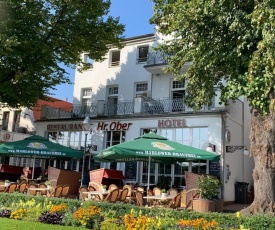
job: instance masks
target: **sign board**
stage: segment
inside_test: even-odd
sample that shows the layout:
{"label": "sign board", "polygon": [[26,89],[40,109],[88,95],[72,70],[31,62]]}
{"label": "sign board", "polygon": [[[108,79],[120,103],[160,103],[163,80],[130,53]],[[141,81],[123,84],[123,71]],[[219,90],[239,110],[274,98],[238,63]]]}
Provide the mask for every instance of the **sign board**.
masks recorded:
{"label": "sign board", "polygon": [[220,162],[218,161],[209,161],[209,174],[215,176],[219,179],[220,179],[220,175],[221,171]]}
{"label": "sign board", "polygon": [[136,181],[137,167],[137,162],[125,162],[125,180],[130,181]]}

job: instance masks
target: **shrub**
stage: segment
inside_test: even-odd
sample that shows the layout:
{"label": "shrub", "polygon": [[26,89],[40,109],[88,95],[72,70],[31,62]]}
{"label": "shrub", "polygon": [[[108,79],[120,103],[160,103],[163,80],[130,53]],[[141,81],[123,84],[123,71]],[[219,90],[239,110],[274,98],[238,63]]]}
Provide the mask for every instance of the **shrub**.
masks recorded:
{"label": "shrub", "polygon": [[63,221],[63,215],[61,213],[57,213],[55,212],[51,213],[47,211],[47,212],[42,213],[40,217],[39,216],[39,221],[42,223],[52,224],[63,225],[62,219]]}
{"label": "shrub", "polygon": [[10,218],[11,212],[12,211],[7,209],[3,209],[1,210],[0,211],[0,217]]}

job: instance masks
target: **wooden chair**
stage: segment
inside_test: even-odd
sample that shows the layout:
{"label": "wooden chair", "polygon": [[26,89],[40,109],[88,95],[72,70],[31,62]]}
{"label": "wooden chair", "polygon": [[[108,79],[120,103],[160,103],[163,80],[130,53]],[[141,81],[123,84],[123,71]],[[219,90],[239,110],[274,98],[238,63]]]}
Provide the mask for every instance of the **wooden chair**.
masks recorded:
{"label": "wooden chair", "polygon": [[[154,195],[152,190],[148,189],[147,192],[147,196],[153,196]],[[148,205],[151,206],[154,204],[153,200],[152,199],[148,199],[147,202]]]}
{"label": "wooden chair", "polygon": [[127,186],[126,188],[124,188],[121,192],[119,199],[119,201],[124,203],[125,201],[126,203],[126,200],[129,188],[128,190]]}
{"label": "wooden chair", "polygon": [[17,183],[11,183],[5,190],[4,192],[8,193],[12,193],[16,191],[17,187]]}
{"label": "wooden chair", "polygon": [[83,192],[88,192],[88,188],[86,187],[83,187],[79,188],[79,200],[80,200],[84,201],[88,199],[88,194],[83,194]]}
{"label": "wooden chair", "polygon": [[96,191],[96,188],[90,185],[88,188],[88,191]]}
{"label": "wooden chair", "polygon": [[142,187],[137,187],[136,190],[141,192],[144,193],[144,188]]}
{"label": "wooden chair", "polygon": [[119,196],[119,189],[115,189],[109,192],[111,193],[104,199],[107,201],[113,203],[117,202],[117,200]]}
{"label": "wooden chair", "polygon": [[89,182],[89,186],[87,187],[92,186],[97,190],[95,191],[100,191],[102,188],[103,187],[99,184],[95,182]]}
{"label": "wooden chair", "polygon": [[198,195],[198,190],[197,188],[193,188],[195,189],[185,190],[181,191],[181,207],[185,209],[191,209],[191,210],[193,209],[192,206],[193,199],[197,197]]}
{"label": "wooden chair", "polygon": [[170,195],[175,195],[175,197],[178,193],[178,190],[174,188],[171,188],[166,192]]}
{"label": "wooden chair", "polygon": [[118,189],[118,186],[114,184],[110,184],[108,188],[108,190],[113,191],[111,190]]}
{"label": "wooden chair", "polygon": [[61,194],[61,197],[64,198],[68,197],[70,188],[70,185],[68,184],[67,184],[63,185],[63,186]]}
{"label": "wooden chair", "polygon": [[37,191],[35,190],[29,190],[31,188],[36,188],[36,185],[32,184],[31,184],[26,187],[28,187],[28,194],[34,196],[38,195],[37,194]]}
{"label": "wooden chair", "polygon": [[18,192],[21,193],[26,193],[27,189],[27,182],[21,182],[18,186]]}
{"label": "wooden chair", "polygon": [[59,197],[57,198],[61,197],[62,192],[63,188],[63,186],[61,185],[59,185],[55,187],[54,190],[50,196],[53,197]]}
{"label": "wooden chair", "polygon": [[137,191],[135,192],[136,200],[136,205],[140,206],[144,206],[143,193],[139,191]]}
{"label": "wooden chair", "polygon": [[[40,191],[40,195],[45,196],[47,196],[48,192],[47,190],[43,191]],[[39,188],[47,188],[47,185],[42,183],[42,184],[39,185]]]}
{"label": "wooden chair", "polygon": [[5,191],[4,182],[3,180],[0,180],[0,186],[1,184],[0,188],[0,192],[4,192]]}
{"label": "wooden chair", "polygon": [[156,187],[154,187],[153,190],[153,194],[156,195],[161,195],[162,194],[162,190],[160,188]]}
{"label": "wooden chair", "polygon": [[128,203],[132,203],[133,199],[131,198],[133,198],[132,194],[133,186],[131,185],[124,185],[123,188],[124,190],[124,188],[128,188],[128,193],[126,199],[126,200]]}
{"label": "wooden chair", "polygon": [[168,208],[170,208],[175,209],[180,208],[181,204],[181,195],[179,192],[173,199],[168,206]]}

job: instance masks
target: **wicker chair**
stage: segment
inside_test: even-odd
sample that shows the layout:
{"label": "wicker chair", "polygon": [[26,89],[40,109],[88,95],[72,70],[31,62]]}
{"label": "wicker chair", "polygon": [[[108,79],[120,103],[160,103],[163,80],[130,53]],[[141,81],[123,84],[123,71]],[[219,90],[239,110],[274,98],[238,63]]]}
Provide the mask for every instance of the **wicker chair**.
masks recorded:
{"label": "wicker chair", "polygon": [[27,189],[27,182],[21,182],[18,186],[18,192],[21,193],[26,193]]}
{"label": "wicker chair", "polygon": [[110,184],[108,188],[108,190],[113,191],[111,190],[118,189],[118,186],[114,184]]}
{"label": "wicker chair", "polygon": [[116,189],[112,190],[108,196],[107,196],[105,200],[109,202],[113,203],[117,202],[119,195],[119,189]]}
{"label": "wicker chair", "polygon": [[136,200],[136,204],[139,206],[144,206],[143,193],[139,191],[137,191],[135,192]]}
{"label": "wicker chair", "polygon": [[[147,192],[147,196],[153,196],[154,195],[152,190],[148,189]],[[148,199],[147,202],[148,205],[151,206],[154,204],[153,200],[152,199]]]}
{"label": "wicker chair", "polygon": [[181,205],[181,195],[179,192],[173,199],[168,206],[168,208],[176,209],[180,207]]}
{"label": "wicker chair", "polygon": [[128,190],[127,186],[126,188],[124,188],[121,192],[120,196],[119,201],[124,203],[125,201],[126,203],[126,200],[129,188]]}
{"label": "wicker chair", "polygon": [[0,180],[0,192],[4,192],[5,191],[4,182],[3,180]]}
{"label": "wicker chair", "polygon": [[70,188],[70,185],[68,184],[64,185],[63,186],[61,194],[61,197],[64,198],[68,197]]}
{"label": "wicker chair", "polygon": [[55,187],[53,193],[52,192],[51,197],[59,197],[57,198],[61,197],[62,192],[63,188],[63,186],[61,185],[59,185]]}
{"label": "wicker chair", "polygon": [[174,188],[171,188],[166,192],[170,195],[175,195],[175,197],[178,193],[178,190]]}
{"label": "wicker chair", "polygon": [[88,198],[88,194],[84,194],[83,192],[88,192],[88,191],[87,187],[83,187],[79,188],[79,199],[83,201],[87,200]]}
{"label": "wicker chair", "polygon": [[17,183],[11,183],[5,190],[4,192],[8,193],[12,193],[16,191],[17,187]]}
{"label": "wicker chair", "polygon": [[28,193],[29,195],[36,196],[37,195],[37,191],[35,190],[29,190],[32,188],[36,188],[36,185],[32,184],[31,184],[29,185],[28,186]]}
{"label": "wicker chair", "polygon": [[153,194],[156,195],[161,195],[162,194],[162,190],[160,188],[156,187],[154,187],[153,190]]}
{"label": "wicker chair", "polygon": [[[47,190],[43,191],[40,191],[40,195],[45,196],[47,196],[48,192]],[[47,186],[47,185],[42,183],[42,184],[39,185],[39,188],[45,188],[46,190]]]}
{"label": "wicker chair", "polygon": [[125,185],[124,184],[123,189],[126,188],[128,188],[128,193],[126,199],[127,202],[132,203],[133,199],[132,194],[133,189],[132,185]]}

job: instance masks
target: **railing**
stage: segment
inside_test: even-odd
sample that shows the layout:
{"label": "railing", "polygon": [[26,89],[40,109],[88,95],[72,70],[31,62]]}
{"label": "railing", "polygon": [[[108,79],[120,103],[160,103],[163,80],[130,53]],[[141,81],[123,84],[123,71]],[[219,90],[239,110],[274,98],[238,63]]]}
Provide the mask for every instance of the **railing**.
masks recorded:
{"label": "railing", "polygon": [[166,59],[165,61],[165,57],[167,57],[167,55],[163,53],[159,52],[151,52],[148,54],[147,65],[155,65],[166,64],[168,63]]}
{"label": "railing", "polygon": [[[188,107],[184,104],[183,99],[153,99],[149,100],[143,100],[142,105],[142,113],[147,114],[159,114],[164,113],[183,112],[192,112],[193,110],[192,108]],[[200,111],[204,111],[211,110],[214,108],[214,105],[211,106],[205,105],[204,104],[200,110]]]}
{"label": "railing", "polygon": [[[116,104],[112,103],[108,103],[104,101],[100,103],[89,106],[80,106],[66,107],[52,108],[48,106],[46,107],[46,111],[41,119],[69,119],[91,117],[96,117],[103,116],[107,117],[114,116],[125,116],[135,114],[151,114],[176,113],[193,112],[192,108],[186,106],[182,99],[154,99],[142,96],[140,107],[141,107],[140,111],[135,111],[135,101],[127,101],[119,102]],[[215,102],[213,99],[213,106],[203,105],[199,111],[209,111],[214,109]]]}
{"label": "railing", "polygon": [[105,106],[104,115],[107,116],[122,115],[133,114],[134,112],[134,101],[126,101],[122,102],[118,102],[117,104],[110,103],[106,103]]}

